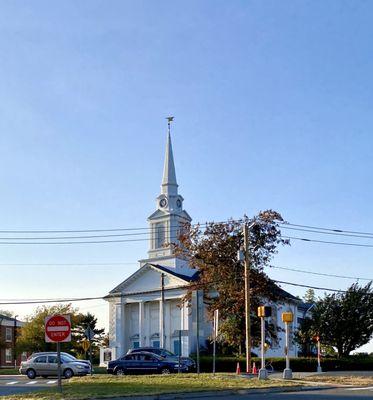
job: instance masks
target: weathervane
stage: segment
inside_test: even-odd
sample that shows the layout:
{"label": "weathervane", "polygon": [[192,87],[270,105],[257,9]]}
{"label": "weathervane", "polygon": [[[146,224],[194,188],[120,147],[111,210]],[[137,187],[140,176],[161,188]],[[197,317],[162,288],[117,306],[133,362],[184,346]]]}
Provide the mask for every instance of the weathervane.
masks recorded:
{"label": "weathervane", "polygon": [[166,118],[168,122],[168,131],[170,134],[170,130],[171,122],[173,122],[174,118],[173,116],[168,116],[170,117],[166,117]]}

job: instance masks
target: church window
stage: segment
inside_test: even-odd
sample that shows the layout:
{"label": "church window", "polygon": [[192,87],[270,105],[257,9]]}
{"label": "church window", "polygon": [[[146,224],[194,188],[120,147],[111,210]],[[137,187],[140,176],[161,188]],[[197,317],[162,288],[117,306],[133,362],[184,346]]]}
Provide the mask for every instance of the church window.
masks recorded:
{"label": "church window", "polygon": [[158,248],[162,248],[165,243],[166,234],[165,230],[166,228],[164,223],[159,223],[155,224],[155,241],[156,239],[155,247]]}
{"label": "church window", "polygon": [[160,341],[159,340],[155,340],[152,342],[152,346],[156,348],[160,348]]}
{"label": "church window", "polygon": [[133,341],[133,343],[132,348],[135,349],[139,348],[140,346],[139,341]]}

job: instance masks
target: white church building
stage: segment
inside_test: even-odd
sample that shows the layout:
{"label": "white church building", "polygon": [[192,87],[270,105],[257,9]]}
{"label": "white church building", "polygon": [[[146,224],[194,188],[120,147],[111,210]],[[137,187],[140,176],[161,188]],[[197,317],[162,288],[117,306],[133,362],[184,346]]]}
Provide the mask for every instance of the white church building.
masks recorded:
{"label": "white church building", "polygon": [[[176,257],[168,243],[176,242],[181,225],[192,220],[183,207],[183,198],[178,191],[170,132],[168,131],[161,192],[156,201],[156,211],[147,218],[151,232],[147,258],[139,260],[139,269],[112,290],[106,298],[109,304],[109,348],[101,349],[100,360],[101,365],[105,365],[107,361],[123,356],[130,348],[149,346],[165,348],[177,354],[181,351],[182,357],[196,352],[197,344],[197,325],[199,329],[199,346],[204,349],[212,334],[212,322],[207,320],[205,305],[203,304],[202,293],[193,293],[191,304],[183,302],[187,285],[196,278],[196,270],[189,267],[186,261]],[[297,324],[297,317],[303,317],[298,311],[300,301],[284,291],[287,296],[285,303],[274,307],[273,321],[281,327],[281,311],[293,310],[295,318],[291,331],[295,331]],[[280,332],[279,346],[268,350],[267,356],[284,356],[284,332]],[[293,344],[289,349],[290,356],[297,356],[297,347]]]}

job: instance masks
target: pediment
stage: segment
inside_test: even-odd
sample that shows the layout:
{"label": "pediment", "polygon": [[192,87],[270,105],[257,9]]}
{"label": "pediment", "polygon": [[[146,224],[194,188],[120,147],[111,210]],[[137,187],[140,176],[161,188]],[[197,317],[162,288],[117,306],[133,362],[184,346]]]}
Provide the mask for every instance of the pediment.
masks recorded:
{"label": "pediment", "polygon": [[145,291],[160,290],[161,288],[161,274],[164,273],[164,285],[165,289],[170,288],[174,288],[180,286],[184,286],[189,282],[181,278],[173,275],[165,271],[159,269],[154,266],[149,264],[146,264],[138,270],[128,278],[110,292],[111,293],[117,293],[119,292],[125,294],[130,293],[147,292]]}

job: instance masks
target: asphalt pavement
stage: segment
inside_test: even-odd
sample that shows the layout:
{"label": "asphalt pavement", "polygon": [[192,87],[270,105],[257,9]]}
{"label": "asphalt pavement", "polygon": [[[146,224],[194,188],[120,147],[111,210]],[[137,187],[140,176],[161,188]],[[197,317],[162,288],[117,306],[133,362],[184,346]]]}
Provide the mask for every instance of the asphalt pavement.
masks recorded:
{"label": "asphalt pavement", "polygon": [[47,389],[57,385],[57,379],[49,379],[37,378],[33,380],[28,379],[26,376],[20,375],[0,375],[0,396],[23,393],[40,390]]}

